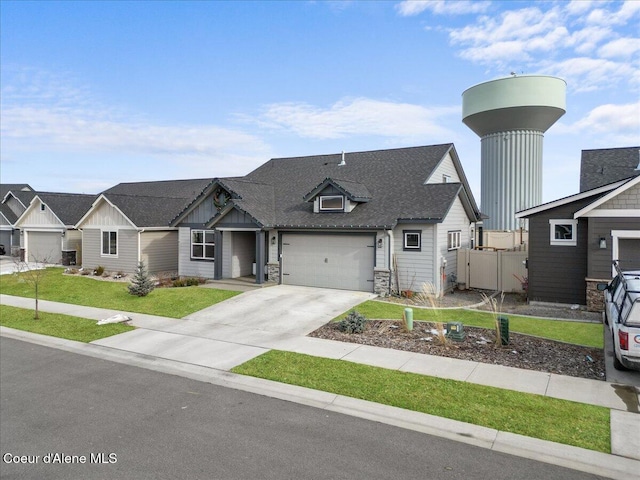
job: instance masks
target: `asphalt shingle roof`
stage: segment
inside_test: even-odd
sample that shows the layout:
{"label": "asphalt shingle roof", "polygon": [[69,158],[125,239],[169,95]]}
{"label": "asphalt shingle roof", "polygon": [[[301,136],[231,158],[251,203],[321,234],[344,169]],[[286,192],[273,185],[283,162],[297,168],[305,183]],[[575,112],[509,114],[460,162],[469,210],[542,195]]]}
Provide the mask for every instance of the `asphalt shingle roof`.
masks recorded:
{"label": "asphalt shingle roof", "polygon": [[2,200],[9,191],[16,192],[24,190],[34,191],[28,184],[0,184],[0,200]]}
{"label": "asphalt shingle roof", "polygon": [[166,227],[172,219],[206,188],[213,181],[212,177],[207,179],[194,179],[144,182],[121,183],[102,192],[104,196],[134,223],[138,227]]}
{"label": "asphalt shingle roof", "polygon": [[[437,222],[442,220],[463,187],[461,183],[424,184],[444,156],[453,148],[452,144],[350,153],[345,155],[345,165],[340,165],[342,154],[273,159],[241,179],[220,179],[219,183],[227,186],[242,198],[231,200],[234,204],[254,217],[265,227],[350,228],[393,228],[399,219]],[[360,194],[368,193],[371,198],[368,202],[359,204],[351,213],[313,213],[313,203],[305,201],[305,195],[324,182],[327,178],[338,179],[343,187],[357,189]],[[473,210],[479,215],[469,191]]]}
{"label": "asphalt shingle roof", "polygon": [[90,208],[97,197],[96,195],[59,193],[41,192],[37,192],[37,195],[40,199],[60,220],[65,225],[75,225]]}
{"label": "asphalt shingle roof", "polygon": [[583,150],[581,158],[580,185],[580,193],[624,179],[640,175],[640,147],[635,147],[619,148],[588,150]]}

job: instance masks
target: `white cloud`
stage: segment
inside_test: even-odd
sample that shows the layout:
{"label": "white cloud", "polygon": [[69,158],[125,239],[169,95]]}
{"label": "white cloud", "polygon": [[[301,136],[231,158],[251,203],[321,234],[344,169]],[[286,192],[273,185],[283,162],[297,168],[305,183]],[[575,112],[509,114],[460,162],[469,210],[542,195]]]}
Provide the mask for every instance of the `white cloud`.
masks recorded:
{"label": "white cloud", "polygon": [[640,100],[639,102],[626,104],[607,104],[601,105],[593,109],[585,116],[571,125],[564,125],[560,126],[559,131],[575,134],[596,135],[600,136],[599,143],[603,145],[611,145],[624,146],[635,145],[638,143],[640,128]]}
{"label": "white cloud", "polygon": [[599,56],[606,58],[637,58],[637,55],[640,50],[640,38],[621,38],[612,41],[602,46],[598,52]]}
{"label": "white cloud", "polygon": [[623,80],[627,80],[637,74],[637,69],[630,65],[603,59],[597,59],[586,57],[577,57],[558,62],[550,62],[546,65],[541,64],[540,73],[547,74],[560,77],[566,80],[569,89],[575,92],[585,92],[597,90],[604,85],[610,87],[614,84]]}
{"label": "white cloud", "polygon": [[461,15],[486,12],[492,2],[486,1],[468,1],[462,0],[458,1],[432,0],[405,0],[396,5],[396,9],[401,16],[415,16],[429,9],[433,14],[444,15]]}
{"label": "white cloud", "polygon": [[10,158],[34,152],[61,152],[95,154],[111,154],[116,158],[134,154],[145,156],[160,157],[171,162],[191,162],[195,164],[206,162],[240,162],[252,168],[269,158],[270,149],[261,139],[241,131],[212,125],[157,125],[138,115],[128,114],[118,109],[107,107],[92,99],[85,89],[75,87],[67,79],[40,72],[20,71],[3,84],[1,112],[2,158]]}
{"label": "white cloud", "polygon": [[428,108],[416,105],[362,98],[340,100],[326,109],[303,103],[284,103],[267,105],[260,118],[261,125],[264,127],[291,131],[302,137],[318,139],[331,139],[342,138],[349,135],[373,135],[408,140],[449,137],[453,134],[441,126],[438,121],[440,117],[459,113],[459,106]]}

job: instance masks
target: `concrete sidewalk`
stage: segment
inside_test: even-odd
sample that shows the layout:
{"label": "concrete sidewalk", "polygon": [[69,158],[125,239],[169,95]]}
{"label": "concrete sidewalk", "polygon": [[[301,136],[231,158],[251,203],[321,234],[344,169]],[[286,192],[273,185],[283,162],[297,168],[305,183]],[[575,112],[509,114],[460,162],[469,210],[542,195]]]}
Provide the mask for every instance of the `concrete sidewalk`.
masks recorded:
{"label": "concrete sidewalk", "polygon": [[[636,473],[640,466],[640,440],[640,416],[638,412],[638,392],[634,388],[597,381],[434,356],[307,337],[302,333],[315,325],[318,319],[312,315],[291,328],[286,328],[282,322],[269,323],[249,322],[242,316],[234,323],[229,310],[212,308],[208,313],[199,312],[182,320],[49,302],[40,300],[40,310],[94,319],[106,318],[116,313],[125,313],[132,318],[137,330],[92,342],[96,351],[118,353],[127,357],[161,359],[179,370],[202,369],[221,371],[237,380],[228,370],[271,349],[276,349],[349,361],[403,371],[497,387],[601,406],[611,409],[612,452],[631,461]],[[0,295],[0,303],[25,308],[33,308],[33,299]],[[306,308],[301,303],[291,310],[298,320]],[[242,378],[241,384],[264,384],[263,380]],[[3,335],[30,336],[16,333],[3,328]],[[613,456],[607,456],[609,463],[624,460]],[[352,307],[347,306],[324,322]],[[416,413],[403,411],[409,419]],[[546,454],[541,457],[528,457],[545,461]],[[467,426],[466,428],[486,430],[481,427]],[[251,293],[257,299],[261,291]],[[327,394],[316,392],[319,399]],[[457,424],[452,432],[460,432]],[[359,402],[350,398],[346,403]],[[313,397],[312,390],[304,394]],[[373,407],[369,406],[365,410],[370,413]],[[375,409],[392,407],[375,406]],[[243,294],[231,300],[241,299]]]}

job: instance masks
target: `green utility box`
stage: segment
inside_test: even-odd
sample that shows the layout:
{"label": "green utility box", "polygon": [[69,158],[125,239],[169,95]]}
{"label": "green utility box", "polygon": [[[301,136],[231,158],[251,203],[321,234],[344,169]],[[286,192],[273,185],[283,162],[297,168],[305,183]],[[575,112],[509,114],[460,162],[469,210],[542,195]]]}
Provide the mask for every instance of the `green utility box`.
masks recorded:
{"label": "green utility box", "polygon": [[504,345],[508,345],[509,341],[509,321],[508,317],[502,316],[498,316],[501,344]]}
{"label": "green utility box", "polygon": [[447,322],[446,327],[447,332],[446,335],[449,338],[455,341],[462,341],[466,338],[466,334],[464,330],[462,322]]}

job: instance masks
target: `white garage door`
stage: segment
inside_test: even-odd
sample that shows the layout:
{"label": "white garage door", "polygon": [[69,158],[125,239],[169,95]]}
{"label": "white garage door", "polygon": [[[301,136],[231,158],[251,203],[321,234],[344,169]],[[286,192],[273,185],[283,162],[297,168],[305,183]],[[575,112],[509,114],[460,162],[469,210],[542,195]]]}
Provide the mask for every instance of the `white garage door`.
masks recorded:
{"label": "white garage door", "polygon": [[326,235],[318,234],[282,234],[282,268],[284,284],[364,291],[373,291],[375,244],[375,238],[374,234],[358,235],[347,234],[343,235],[335,234]]}
{"label": "white garage door", "polygon": [[61,249],[62,244],[61,233],[39,232],[28,232],[27,256],[26,260],[50,263],[61,263],[62,254]]}

